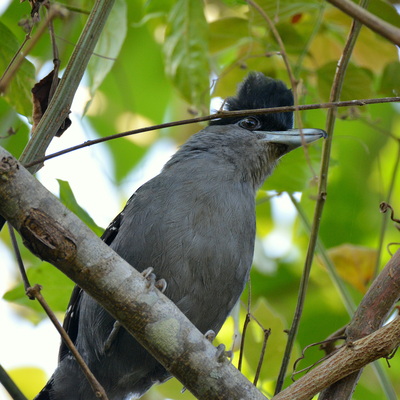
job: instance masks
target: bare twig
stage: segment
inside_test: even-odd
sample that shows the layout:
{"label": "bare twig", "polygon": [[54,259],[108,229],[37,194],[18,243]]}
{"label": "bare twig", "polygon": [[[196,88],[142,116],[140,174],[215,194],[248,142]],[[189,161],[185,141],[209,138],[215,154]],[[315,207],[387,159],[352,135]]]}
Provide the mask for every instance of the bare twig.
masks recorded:
{"label": "bare twig", "polygon": [[[48,146],[63,122],[68,115],[74,96],[93,51],[111,9],[115,0],[96,0],[93,6],[93,8],[77,44],[72,54],[62,78],[51,101],[36,128],[20,159],[24,163],[28,163],[35,159],[43,156]],[[40,169],[40,165],[36,164],[29,170],[33,173]],[[49,14],[51,13],[54,7],[51,7]]]}
{"label": "bare twig", "polygon": [[[98,39],[113,5],[115,0],[96,0],[87,22],[77,44],[72,54],[62,78],[44,114],[36,127],[35,131],[20,157],[21,163],[28,163],[38,158],[43,157],[51,141],[58,132],[60,127],[70,112],[70,107],[80,82]],[[40,164],[36,163],[30,169],[31,174],[37,172],[40,168]],[[57,8],[53,6],[47,16],[46,21],[50,18],[51,14],[56,12]],[[4,218],[0,215],[0,231],[5,222]],[[2,81],[7,83],[10,79],[3,75]],[[46,28],[48,24],[42,24],[42,30]],[[11,67],[6,76],[12,74]],[[25,49],[25,54],[29,51]],[[0,81],[0,89],[2,85]]]}
{"label": "bare twig", "polygon": [[8,224],[10,235],[20,272],[23,279],[25,290],[28,298],[32,300],[37,299],[53,324],[58,331],[64,342],[73,355],[89,382],[97,398],[104,400],[108,400],[107,396],[103,388],[94,376],[81,356],[65,330],[58,321],[57,318],[41,294],[41,286],[36,284],[32,287],[27,276],[16,239],[13,226],[9,223]]}
{"label": "bare twig", "polygon": [[19,248],[14,230],[14,229],[10,223],[8,223],[9,232],[14,252],[22,279],[24,284],[25,292],[30,286],[29,279],[28,279],[23,262]]}
{"label": "bare twig", "polygon": [[244,348],[245,338],[247,330],[248,324],[249,324],[251,319],[250,317],[250,313],[248,312],[245,319],[242,332],[242,337],[240,347],[238,365],[238,370],[241,371],[243,358],[244,354]]}
{"label": "bare twig", "polygon": [[263,333],[264,335],[262,347],[258,364],[253,382],[254,386],[256,386],[260,375],[262,366],[264,359],[268,339],[271,333],[271,329],[263,329]]}
{"label": "bare twig", "polygon": [[[387,209],[383,209],[381,205],[386,204],[390,207],[389,203],[390,203],[397,179],[397,176],[400,163],[400,140],[397,138],[397,154],[391,175],[391,178],[387,192],[385,202],[381,203],[380,208],[381,208],[381,212],[385,213]],[[376,277],[378,274],[380,263],[381,256],[384,243],[384,239],[387,225],[388,221],[387,214],[382,219],[378,244],[377,257],[373,276]],[[393,212],[393,211],[392,209],[391,218],[393,222]],[[394,221],[395,222],[400,222],[400,221]]]}
{"label": "bare twig", "polygon": [[0,381],[4,387],[8,392],[12,398],[14,400],[27,400],[27,399],[15,383],[8,374],[4,368],[0,365]]}
{"label": "bare twig", "polygon": [[11,81],[15,74],[18,70],[25,59],[25,56],[29,54],[46,30],[48,26],[54,18],[60,15],[61,9],[59,6],[52,6],[50,10],[42,24],[40,25],[32,38],[28,34],[23,44],[26,45],[25,49],[20,48],[16,55],[0,80],[0,93],[4,93]]}
{"label": "bare twig", "polygon": [[[336,117],[336,109],[332,109],[328,111],[327,126],[328,138],[323,145],[323,152],[321,164],[320,182],[319,189],[319,195],[316,206],[316,210],[314,216],[314,225],[318,228],[326,198],[328,173],[333,134]],[[341,57],[338,64],[331,91],[330,101],[335,101],[339,100],[348,64],[361,28],[362,24],[354,19],[351,28]],[[346,376],[346,378],[332,386],[324,390],[319,397],[322,400],[334,398],[350,399],[362,371],[356,371],[350,376]],[[360,5],[365,8],[368,4],[368,0],[361,0]],[[376,372],[382,376],[382,370]]]}
{"label": "bare twig", "polygon": [[[287,106],[285,107],[277,107],[262,109],[255,109],[235,111],[224,111],[205,116],[165,123],[128,131],[92,140],[89,140],[83,143],[37,159],[24,163],[25,167],[29,168],[48,160],[68,153],[73,151],[100,143],[115,139],[145,132],[177,126],[207,121],[220,118],[226,118],[262,114],[288,112],[292,112],[297,108],[294,106]],[[400,97],[388,97],[386,98],[381,98],[343,101],[331,102],[315,104],[303,105],[298,106],[299,111],[303,111],[315,109],[327,109],[339,107],[360,106],[364,106],[370,104],[375,104],[396,102],[400,102]]]}
{"label": "bare twig", "polygon": [[28,297],[37,299],[62,338],[62,339],[73,355],[89,382],[95,394],[96,398],[103,400],[108,400],[107,394],[104,389],[98,381],[90,370],[67,333],[61,325],[53,312],[43,297],[41,293],[41,286],[37,284],[32,287],[28,288],[27,293]]}
{"label": "bare twig", "polygon": [[381,19],[366,10],[358,5],[349,0],[326,0],[356,20],[360,22],[368,27],[372,30],[389,40],[396,45],[400,46],[400,29]]}
{"label": "bare twig", "polygon": [[[298,89],[297,91],[298,81],[295,77],[287,55],[286,49],[283,41],[275,25],[269,17],[268,15],[259,4],[252,0],[246,0],[248,4],[252,6],[262,17],[266,22],[274,37],[278,45],[280,50],[280,54],[283,60],[291,83],[293,96],[294,100],[294,111],[298,128],[301,129],[303,126],[301,116],[299,110]],[[302,136],[303,149],[307,163],[311,170],[313,170],[309,155],[307,145],[306,147],[304,139]]]}
{"label": "bare twig", "polygon": [[[323,149],[319,187],[318,193],[319,193],[315,211],[313,225],[315,228],[315,235],[318,232],[321,218],[326,199],[328,174],[332,142],[337,113],[336,109],[329,110],[326,124],[329,137],[323,145]],[[330,101],[336,101],[340,99],[341,93],[348,64],[362,25],[358,21],[353,21],[350,30],[347,40],[340,59],[339,59],[331,90]],[[352,382],[352,384],[343,383],[342,387],[336,385],[328,388],[323,391],[320,396],[320,400],[333,398],[337,398],[337,391],[341,391],[343,400],[348,398],[360,376],[360,372],[356,371],[351,377],[346,377],[347,382]],[[315,247],[315,243],[310,243],[309,254],[311,259]],[[368,0],[362,2],[365,7]]]}
{"label": "bare twig", "polygon": [[[300,285],[298,300],[289,335],[275,393],[279,393],[282,388],[288,365],[301,317],[313,259],[318,238],[318,234],[327,192],[327,183],[330,155],[334,128],[336,117],[336,107],[328,110],[326,129],[329,137],[324,141],[318,192],[317,202],[315,207],[313,223],[312,225],[309,244],[304,265],[304,269]],[[346,70],[357,37],[361,26],[355,22],[353,24],[341,57],[338,64],[331,91],[330,100],[332,102],[339,100]]]}

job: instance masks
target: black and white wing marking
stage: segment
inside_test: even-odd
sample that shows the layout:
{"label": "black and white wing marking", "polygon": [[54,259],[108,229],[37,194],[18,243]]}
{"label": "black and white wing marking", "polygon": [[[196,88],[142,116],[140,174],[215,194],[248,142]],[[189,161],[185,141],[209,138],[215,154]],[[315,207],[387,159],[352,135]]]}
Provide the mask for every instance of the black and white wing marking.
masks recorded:
{"label": "black and white wing marking", "polygon": [[[79,329],[79,322],[80,304],[83,291],[77,284],[72,293],[65,316],[63,324],[63,327],[75,345],[76,341]],[[134,194],[128,201],[123,211],[115,217],[104,232],[101,238],[109,247],[118,234],[121,225],[124,217],[124,211],[126,207],[133,198]],[[59,356],[59,363],[70,352],[63,340],[60,345]]]}

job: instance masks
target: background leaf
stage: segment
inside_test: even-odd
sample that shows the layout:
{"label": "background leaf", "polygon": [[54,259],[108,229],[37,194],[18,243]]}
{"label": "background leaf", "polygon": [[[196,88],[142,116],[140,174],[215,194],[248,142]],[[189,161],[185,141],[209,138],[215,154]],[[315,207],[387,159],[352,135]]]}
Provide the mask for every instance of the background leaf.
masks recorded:
{"label": "background leaf", "polygon": [[207,24],[204,16],[202,3],[198,1],[184,0],[178,0],[175,5],[170,14],[166,32],[164,47],[164,52],[166,59],[167,73],[172,79],[184,97],[204,112],[208,110],[210,86],[209,81],[209,62],[207,56],[208,51]]}

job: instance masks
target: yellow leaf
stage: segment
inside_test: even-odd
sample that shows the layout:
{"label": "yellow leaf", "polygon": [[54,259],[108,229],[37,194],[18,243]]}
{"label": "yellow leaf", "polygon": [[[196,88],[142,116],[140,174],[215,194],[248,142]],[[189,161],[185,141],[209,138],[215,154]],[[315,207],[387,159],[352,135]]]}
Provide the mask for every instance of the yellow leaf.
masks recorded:
{"label": "yellow leaf", "polygon": [[360,246],[349,244],[344,244],[328,250],[328,254],[332,260],[341,278],[364,294],[367,290],[367,284],[371,281],[376,263],[377,254],[376,250]]}
{"label": "yellow leaf", "polygon": [[44,371],[38,368],[34,367],[23,367],[19,368],[11,369],[7,371],[10,376],[19,388],[28,399],[34,398],[39,392],[43,388],[47,381],[47,377]]}

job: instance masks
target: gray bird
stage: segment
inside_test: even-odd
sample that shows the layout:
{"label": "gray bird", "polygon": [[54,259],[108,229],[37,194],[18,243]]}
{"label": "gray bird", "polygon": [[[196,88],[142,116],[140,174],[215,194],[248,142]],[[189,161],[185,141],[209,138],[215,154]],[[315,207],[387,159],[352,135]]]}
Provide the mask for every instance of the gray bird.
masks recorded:
{"label": "gray bird", "polygon": [[[255,235],[255,193],[272,172],[280,157],[305,143],[310,143],[326,135],[323,130],[313,129],[297,130],[293,129],[293,113],[288,112],[236,118],[222,118],[214,121],[206,128],[195,134],[173,155],[160,174],[139,188],[129,200],[123,211],[118,215],[103,234],[102,239],[124,259],[140,272],[152,267],[157,277],[165,279],[167,286],[165,293],[202,333],[212,330],[217,333],[240,296],[248,279],[252,263]],[[105,389],[110,400],[136,399],[143,395],[153,384],[167,380],[171,376],[124,328],[119,326],[104,308],[77,286],[72,295],[64,324],[66,329],[91,370]],[[266,77],[260,73],[251,73],[240,86],[236,97],[227,98],[225,105],[226,110],[239,110],[293,105],[293,95],[282,82]],[[95,400],[95,396],[77,364],[65,345],[61,345],[58,367],[45,387],[35,400]]]}

